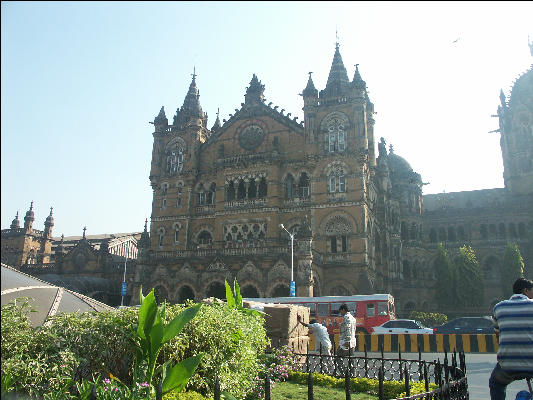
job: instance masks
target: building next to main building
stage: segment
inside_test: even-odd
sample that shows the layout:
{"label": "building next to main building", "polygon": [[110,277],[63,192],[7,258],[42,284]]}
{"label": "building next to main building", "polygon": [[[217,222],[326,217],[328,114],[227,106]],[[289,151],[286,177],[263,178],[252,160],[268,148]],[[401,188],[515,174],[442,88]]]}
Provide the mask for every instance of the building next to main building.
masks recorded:
{"label": "building next to main building", "polygon": [[[225,295],[224,282],[237,279],[244,297],[288,296],[291,278],[296,282],[296,296],[309,296],[393,293],[400,316],[412,310],[436,311],[435,292],[438,288],[433,267],[438,242],[443,243],[452,255],[465,243],[473,248],[482,268],[485,290],[485,306],[478,312],[488,314],[490,305],[502,298],[499,267],[508,241],[518,244],[526,265],[525,276],[533,276],[533,73],[531,68],[516,81],[508,98],[501,92],[498,110],[505,188],[423,195],[421,175],[374,133],[374,108],[358,66],[349,80],[337,43],[325,89],[318,92],[310,75],[302,92],[304,120],[300,121],[265,99],[265,86],[254,73],[239,109],[225,121],[218,118],[210,128],[200,103],[195,74],[183,102],[169,124],[163,106],[154,120],[152,159],[149,178],[154,193],[150,227],[142,233],[124,235],[139,252],[127,273],[128,299],[135,303],[139,289],[155,288],[157,297],[173,302]],[[24,228],[18,228],[18,214],[10,229],[2,230],[2,262],[45,275],[53,263],[55,277],[92,277],[114,282],[116,294],[123,278],[121,263],[109,250],[109,235],[97,238],[98,244],[76,237],[67,253],[63,240],[51,238],[52,217],[47,218],[43,232],[32,229],[32,208],[26,214]]]}

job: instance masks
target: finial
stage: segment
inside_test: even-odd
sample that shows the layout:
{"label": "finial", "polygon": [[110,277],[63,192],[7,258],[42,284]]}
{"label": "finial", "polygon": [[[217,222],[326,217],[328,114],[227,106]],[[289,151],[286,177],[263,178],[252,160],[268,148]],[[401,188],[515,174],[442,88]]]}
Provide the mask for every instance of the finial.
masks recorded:
{"label": "finial", "polygon": [[86,228],[87,230],[86,225],[83,229],[83,239],[87,238],[86,237]]}
{"label": "finial", "polygon": [[147,232],[147,217],[145,220],[144,231]]}
{"label": "finial", "polygon": [[312,76],[311,76],[313,72],[308,72],[310,78],[312,78]]}
{"label": "finial", "polygon": [[219,116],[219,108],[217,108],[217,119]]}
{"label": "finial", "polygon": [[193,68],[193,74],[192,75],[194,81],[196,77],[197,76],[195,72],[195,65]]}
{"label": "finial", "polygon": [[338,50],[339,46],[339,41],[338,34],[337,25],[336,28],[336,47]]}
{"label": "finial", "polygon": [[64,234],[62,234],[61,237],[61,242],[64,242]]}
{"label": "finial", "polygon": [[52,215],[53,209],[53,207],[50,207],[50,215]]}
{"label": "finial", "polygon": [[17,211],[16,215],[16,219],[18,219],[19,215],[19,211]]}
{"label": "finial", "polygon": [[394,154],[394,149],[392,144],[389,144],[389,152],[390,154]]}
{"label": "finial", "polygon": [[34,210],[33,209],[33,205],[34,201],[32,199],[30,207],[30,211]]}

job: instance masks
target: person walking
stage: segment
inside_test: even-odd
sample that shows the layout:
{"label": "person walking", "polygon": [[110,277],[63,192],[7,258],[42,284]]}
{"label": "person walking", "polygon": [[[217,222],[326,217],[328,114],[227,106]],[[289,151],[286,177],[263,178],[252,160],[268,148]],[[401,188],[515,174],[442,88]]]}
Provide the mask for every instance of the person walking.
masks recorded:
{"label": "person walking", "polygon": [[330,356],[332,347],[328,332],[326,327],[319,323],[318,323],[316,319],[311,319],[309,324],[302,322],[299,314],[297,317],[298,322],[310,329],[310,333],[313,333],[315,336],[315,350],[321,354]]}
{"label": "person walking", "polygon": [[513,294],[509,300],[505,300],[496,304],[493,310],[493,317],[495,328],[495,333],[499,343],[497,355],[497,362],[489,379],[489,384],[491,400],[506,400],[506,388],[509,383],[516,380],[533,378],[533,281],[519,277],[513,284]]}
{"label": "person walking", "polygon": [[356,320],[348,310],[347,304],[342,304],[339,308],[339,312],[343,318],[340,326],[339,345],[337,353],[340,356],[345,356],[350,354],[348,353],[355,351],[356,343],[356,339],[355,335],[356,329]]}

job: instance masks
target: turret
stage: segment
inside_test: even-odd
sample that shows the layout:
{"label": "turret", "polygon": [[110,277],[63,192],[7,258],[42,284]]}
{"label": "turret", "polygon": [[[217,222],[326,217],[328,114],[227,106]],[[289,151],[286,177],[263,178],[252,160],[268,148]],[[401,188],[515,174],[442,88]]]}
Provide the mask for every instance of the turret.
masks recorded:
{"label": "turret", "polygon": [[336,47],[327,83],[325,89],[320,92],[320,98],[332,98],[343,97],[347,95],[350,88],[350,84],[346,69],[343,62],[339,49],[339,43],[336,43]]}
{"label": "turret", "polygon": [[155,118],[153,123],[155,127],[155,132],[166,132],[166,131],[168,127],[168,120],[165,114],[164,107],[162,106],[159,113]]}
{"label": "turret", "polygon": [[20,229],[19,212],[17,211],[15,219],[12,222],[10,226],[10,229]]}
{"label": "turret", "polygon": [[194,71],[192,80],[182,106],[181,109],[177,110],[176,115],[174,118],[174,125],[176,125],[178,129],[191,124],[206,127],[207,125],[207,114],[202,111],[199,99],[200,95],[196,83],[196,75]]}
{"label": "turret", "polygon": [[211,130],[212,133],[216,133],[217,130],[221,127],[221,123],[219,117],[219,109],[217,109],[217,117],[215,122]]}
{"label": "turret", "polygon": [[312,72],[309,72],[309,76],[307,84],[301,95],[303,96],[304,102],[304,107],[311,106],[317,106],[318,104],[318,91],[315,87],[312,78]]}
{"label": "turret", "polygon": [[46,238],[51,238],[52,236],[52,228],[54,225],[54,220],[52,214],[53,209],[51,206],[49,215],[46,219],[44,225],[45,227],[44,234]]}
{"label": "turret", "polygon": [[33,201],[32,200],[30,207],[30,208],[26,213],[25,217],[24,218],[25,223],[24,224],[24,229],[28,232],[32,230],[32,226],[34,219],[33,205]]}
{"label": "turret", "polygon": [[250,105],[263,102],[265,98],[264,93],[265,86],[258,79],[254,73],[250,83],[250,84],[246,91],[245,98],[245,104]]}

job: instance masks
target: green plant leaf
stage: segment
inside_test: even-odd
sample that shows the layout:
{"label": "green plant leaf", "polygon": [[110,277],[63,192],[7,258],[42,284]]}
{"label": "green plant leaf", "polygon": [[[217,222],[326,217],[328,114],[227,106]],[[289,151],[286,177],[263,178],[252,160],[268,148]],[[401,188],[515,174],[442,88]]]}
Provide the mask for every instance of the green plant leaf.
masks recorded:
{"label": "green plant leaf", "polygon": [[229,308],[234,308],[235,306],[235,300],[231,289],[227,281],[228,280],[225,280],[226,296],[226,301]]}
{"label": "green plant leaf", "polygon": [[225,400],[237,400],[234,396],[229,393],[229,392],[224,391],[222,392],[221,393],[221,398]]}
{"label": "green plant leaf", "polygon": [[193,374],[197,367],[201,361],[203,354],[199,354],[199,355],[187,358],[174,366],[169,372],[168,370],[166,377],[163,382],[162,387],[163,395],[169,391],[177,389],[178,390],[183,390],[188,381]]}
{"label": "green plant leaf", "polygon": [[138,316],[139,324],[138,328],[137,333],[141,338],[145,339],[149,334],[154,322],[157,312],[157,306],[156,304],[154,290],[152,289],[148,295],[144,298],[142,303],[139,309]]}
{"label": "green plant leaf", "polygon": [[197,304],[185,310],[175,317],[168,325],[164,327],[164,331],[162,339],[162,344],[166,343],[180,333],[183,328],[189,321],[193,319],[201,308],[201,304]]}
{"label": "green plant leaf", "polygon": [[235,278],[234,283],[235,302],[236,307],[241,308],[243,307],[243,303],[242,298],[240,291],[240,288],[236,279]]}

